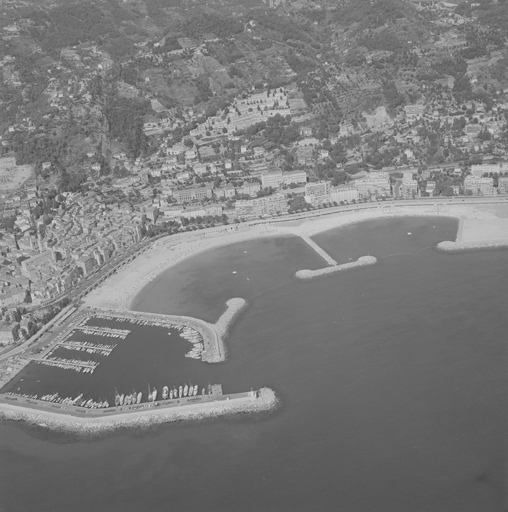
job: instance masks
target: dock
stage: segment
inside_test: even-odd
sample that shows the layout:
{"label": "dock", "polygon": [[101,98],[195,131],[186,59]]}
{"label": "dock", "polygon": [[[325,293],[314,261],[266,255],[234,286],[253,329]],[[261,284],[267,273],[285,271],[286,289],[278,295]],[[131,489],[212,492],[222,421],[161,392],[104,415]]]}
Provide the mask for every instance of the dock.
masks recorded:
{"label": "dock", "polygon": [[143,414],[161,412],[168,410],[183,411],[187,409],[206,409],[211,406],[226,403],[232,404],[236,403],[255,402],[262,397],[262,390],[251,391],[227,394],[223,394],[221,385],[214,385],[211,393],[189,397],[183,397],[144,403],[103,408],[89,408],[73,405],[69,405],[30,398],[5,394],[0,394],[0,411],[3,405],[19,408],[27,412],[38,413],[51,413],[67,417],[86,420],[111,419],[115,417],[137,414]]}
{"label": "dock", "polygon": [[308,236],[307,235],[299,234],[302,240],[303,240],[323,258],[329,265],[333,265],[333,266],[338,264],[332,257],[317,244]]}

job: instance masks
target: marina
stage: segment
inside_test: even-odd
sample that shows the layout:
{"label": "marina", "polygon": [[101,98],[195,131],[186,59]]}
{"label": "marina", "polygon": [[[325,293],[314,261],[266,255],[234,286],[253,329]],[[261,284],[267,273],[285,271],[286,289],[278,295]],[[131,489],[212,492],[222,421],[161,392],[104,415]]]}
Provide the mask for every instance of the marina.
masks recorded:
{"label": "marina", "polygon": [[[221,340],[227,333],[228,326],[244,302],[241,298],[228,301],[226,311],[217,324],[217,331],[212,324],[188,317],[98,310],[80,310],[70,320],[68,326],[36,356],[28,358],[28,366],[19,366],[20,373],[12,378],[0,391],[8,402],[65,411],[71,409],[80,415],[84,411],[101,410],[113,415],[126,408],[141,408],[177,405],[218,399],[223,395],[221,385],[197,385],[198,377],[192,369],[193,360],[210,362],[221,360],[225,353]],[[163,366],[153,374],[150,363],[141,364],[146,355],[147,341],[155,356],[153,361],[158,363],[164,361],[167,366],[166,373]],[[117,357],[108,362],[97,378],[97,371],[114,353]],[[163,374],[173,376],[170,382],[165,383]],[[167,356],[156,357],[162,347]]]}
{"label": "marina", "polygon": [[48,366],[52,366],[67,370],[67,369],[85,373],[93,373],[99,364],[98,362],[88,360],[86,361],[81,360],[77,359],[68,359],[64,358],[50,357],[51,358],[37,359],[33,359],[34,363]]}

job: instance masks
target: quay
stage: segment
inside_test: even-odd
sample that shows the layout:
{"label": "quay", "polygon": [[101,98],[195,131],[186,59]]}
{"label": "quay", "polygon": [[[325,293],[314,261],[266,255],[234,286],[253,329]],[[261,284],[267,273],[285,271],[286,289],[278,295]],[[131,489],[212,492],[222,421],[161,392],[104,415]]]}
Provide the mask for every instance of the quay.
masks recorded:
{"label": "quay", "polygon": [[48,428],[75,430],[82,432],[102,430],[126,426],[142,426],[147,424],[191,420],[199,420],[204,418],[242,412],[258,412],[272,409],[279,403],[276,394],[269,388],[262,388],[258,390],[224,395],[216,392],[211,394],[125,406],[111,407],[103,409],[90,409],[76,406],[72,406],[15,396],[0,394],[0,415],[8,419],[29,421]]}
{"label": "quay", "polygon": [[312,248],[330,265],[337,265],[338,263],[325,251],[308,236],[303,234],[299,234],[302,240],[303,240]]}
{"label": "quay", "polygon": [[240,310],[246,306],[246,300],[239,298],[227,300],[226,310],[214,325],[203,320],[187,316],[137,312],[94,308],[81,309],[63,331],[56,336],[38,356],[31,358],[37,362],[46,361],[48,356],[59,346],[64,347],[69,344],[69,338],[74,330],[78,330],[95,334],[100,334],[121,339],[125,337],[129,331],[122,329],[105,329],[88,325],[88,320],[94,317],[134,323],[144,322],[148,325],[155,325],[169,328],[181,326],[192,328],[200,334],[203,344],[203,350],[200,357],[203,362],[214,363],[226,361],[226,352],[224,341],[231,323]]}

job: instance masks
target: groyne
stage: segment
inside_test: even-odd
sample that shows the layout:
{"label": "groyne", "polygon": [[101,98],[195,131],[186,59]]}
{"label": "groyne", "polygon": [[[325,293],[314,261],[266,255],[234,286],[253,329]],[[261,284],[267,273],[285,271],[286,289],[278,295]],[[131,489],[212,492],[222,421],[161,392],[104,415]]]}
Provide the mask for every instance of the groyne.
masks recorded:
{"label": "groyne", "polygon": [[325,251],[315,242],[308,236],[303,234],[299,234],[302,240],[303,240],[312,248],[330,265],[337,265],[337,262]]}
{"label": "groyne", "polygon": [[0,396],[0,419],[19,421],[24,421],[55,430],[70,431],[87,435],[100,433],[126,427],[133,428],[145,427],[156,424],[186,421],[194,421],[240,413],[257,413],[274,409],[277,405],[278,399],[274,391],[269,388],[261,388],[261,390],[220,396],[208,399],[201,397],[193,397],[195,401],[191,402],[189,397],[187,403],[173,404],[158,403],[142,406],[138,409],[126,408],[98,409],[85,410],[81,413],[68,410],[51,410],[46,406],[50,404],[38,405],[37,401],[29,400],[27,404],[18,404],[14,401],[8,402],[5,396]]}
{"label": "groyne", "polygon": [[295,275],[300,279],[308,279],[320,276],[322,275],[334,273],[351,269],[353,268],[371,265],[377,263],[377,259],[373,256],[361,256],[357,261],[320,269],[314,270],[310,270],[306,269],[297,271]]}
{"label": "groyne", "polygon": [[438,250],[449,252],[455,252],[472,250],[479,249],[500,248],[504,248],[508,247],[508,238],[503,240],[482,241],[456,242],[448,241],[444,241],[437,244]]}

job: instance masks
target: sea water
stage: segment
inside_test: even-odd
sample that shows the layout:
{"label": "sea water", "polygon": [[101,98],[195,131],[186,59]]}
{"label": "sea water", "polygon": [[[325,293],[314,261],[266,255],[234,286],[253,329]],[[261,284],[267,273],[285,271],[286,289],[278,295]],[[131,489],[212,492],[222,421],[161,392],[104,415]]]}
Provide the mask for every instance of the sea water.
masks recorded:
{"label": "sea water", "polygon": [[264,239],[227,246],[198,255],[166,272],[139,295],[135,306],[140,310],[192,315],[214,322],[223,312],[227,298],[244,297],[249,304],[234,322],[227,341],[228,361],[217,365],[195,364],[200,379],[221,383],[231,392],[268,386],[277,391],[282,404],[277,411],[259,416],[238,416],[197,424],[165,425],[146,431],[124,431],[98,439],[80,440],[11,422],[0,424],[0,508],[6,511],[164,511],[414,511],[504,511],[508,505],[506,489],[508,369],[506,300],[508,296],[508,251],[496,250],[449,254],[434,249],[439,240],[454,240],[457,224],[455,220],[440,218],[410,218],[373,221],[333,230],[313,237],[340,264],[370,253],[379,259],[376,265],[304,281],[293,278],[297,269],[323,267],[326,262],[299,238]]}

